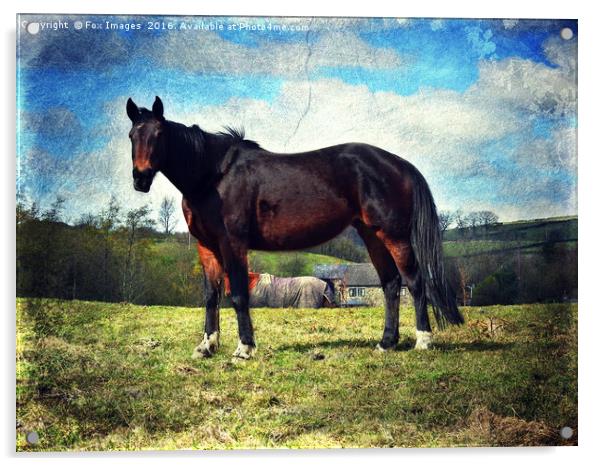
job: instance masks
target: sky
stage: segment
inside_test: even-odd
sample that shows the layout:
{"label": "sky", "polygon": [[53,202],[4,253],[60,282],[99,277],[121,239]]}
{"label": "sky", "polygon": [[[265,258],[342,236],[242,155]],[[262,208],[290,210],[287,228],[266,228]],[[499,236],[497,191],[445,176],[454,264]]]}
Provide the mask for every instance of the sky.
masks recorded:
{"label": "sky", "polygon": [[[216,132],[225,126],[244,127],[247,136],[273,152],[298,152],[346,142],[362,142],[376,145],[412,162],[427,178],[439,210],[492,210],[504,221],[577,214],[577,22],[572,20],[471,19],[182,17],[21,15],[18,20],[17,67],[17,193],[47,208],[58,195],[65,197],[65,217],[71,222],[105,208],[112,194],[126,210],[148,204],[157,211],[163,196],[181,199],[179,192],[160,174],[147,195],[133,190],[131,175],[130,122],[124,111],[129,96],[139,105],[150,108],[156,94],[162,98],[166,118]],[[185,230],[184,218],[179,218],[178,230]]]}

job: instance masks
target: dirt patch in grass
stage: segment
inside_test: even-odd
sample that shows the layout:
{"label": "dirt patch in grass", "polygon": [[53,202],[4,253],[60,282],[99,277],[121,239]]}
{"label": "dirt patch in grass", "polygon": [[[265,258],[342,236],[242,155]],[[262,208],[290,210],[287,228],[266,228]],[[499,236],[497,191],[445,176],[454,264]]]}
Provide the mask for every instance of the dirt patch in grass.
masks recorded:
{"label": "dirt patch in grass", "polygon": [[576,435],[568,439],[562,439],[559,431],[540,421],[528,421],[515,417],[497,415],[485,407],[478,407],[471,412],[462,433],[471,440],[479,439],[483,444],[495,446],[519,446],[576,445],[577,441]]}

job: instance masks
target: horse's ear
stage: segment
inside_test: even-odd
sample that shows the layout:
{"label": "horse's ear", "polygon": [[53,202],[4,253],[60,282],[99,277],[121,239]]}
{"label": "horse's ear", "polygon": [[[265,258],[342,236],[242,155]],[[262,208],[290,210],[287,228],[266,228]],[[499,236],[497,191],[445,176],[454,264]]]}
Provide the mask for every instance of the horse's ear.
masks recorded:
{"label": "horse's ear", "polygon": [[127,104],[126,107],[127,114],[130,119],[133,123],[137,121],[139,117],[140,113],[138,106],[135,104],[131,98],[128,98]]}
{"label": "horse's ear", "polygon": [[159,120],[163,120],[163,114],[164,110],[163,105],[161,100],[157,95],[156,97],[152,107],[153,116],[157,119]]}

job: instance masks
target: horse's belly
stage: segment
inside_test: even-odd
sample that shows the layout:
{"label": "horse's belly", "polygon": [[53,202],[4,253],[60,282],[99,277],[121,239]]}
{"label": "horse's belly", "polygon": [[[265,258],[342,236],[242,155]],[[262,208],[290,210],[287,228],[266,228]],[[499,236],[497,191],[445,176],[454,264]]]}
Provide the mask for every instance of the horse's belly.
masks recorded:
{"label": "horse's belly", "polygon": [[275,250],[295,250],[314,246],[327,241],[339,234],[351,223],[352,211],[344,204],[332,203],[328,206],[314,205],[316,206],[300,205],[295,208],[280,209],[276,206],[260,205],[258,210],[256,231],[250,237],[250,247],[254,249]]}

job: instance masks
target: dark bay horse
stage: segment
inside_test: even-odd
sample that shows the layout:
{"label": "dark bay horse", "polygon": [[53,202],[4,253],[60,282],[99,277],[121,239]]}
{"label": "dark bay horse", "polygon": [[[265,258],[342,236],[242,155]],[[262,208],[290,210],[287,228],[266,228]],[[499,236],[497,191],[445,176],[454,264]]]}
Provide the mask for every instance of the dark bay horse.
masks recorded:
{"label": "dark bay horse", "polygon": [[165,119],[162,101],[157,96],[151,110],[140,108],[129,98],[126,107],[132,126],[129,135],[132,145],[133,175],[135,190],[149,192],[155,174],[160,170],[183,194],[182,207],[190,232],[198,241],[198,252],[204,271],[207,296],[204,339],[193,353],[194,358],[212,356],[219,347],[219,306],[225,273],[229,278],[238,323],[239,343],[233,356],[244,359],[252,357],[256,346],[249,308],[247,253],[249,249],[278,251],[308,248],[332,239],[350,225],[354,226],[364,241],[380,279],[385,296],[385,320],[383,336],[376,348],[383,350],[394,349],[399,339],[399,295],[403,276],[414,299],[416,318],[417,348],[427,348],[431,341],[431,330],[426,303],[431,303],[438,325],[463,323],[453,291],[445,279],[442,258],[441,234],[435,204],[425,179],[413,165],[399,157],[376,147],[359,143],[349,143],[297,154],[276,154],[263,149],[256,143],[245,139],[242,133],[229,128],[225,132],[214,134]]}

